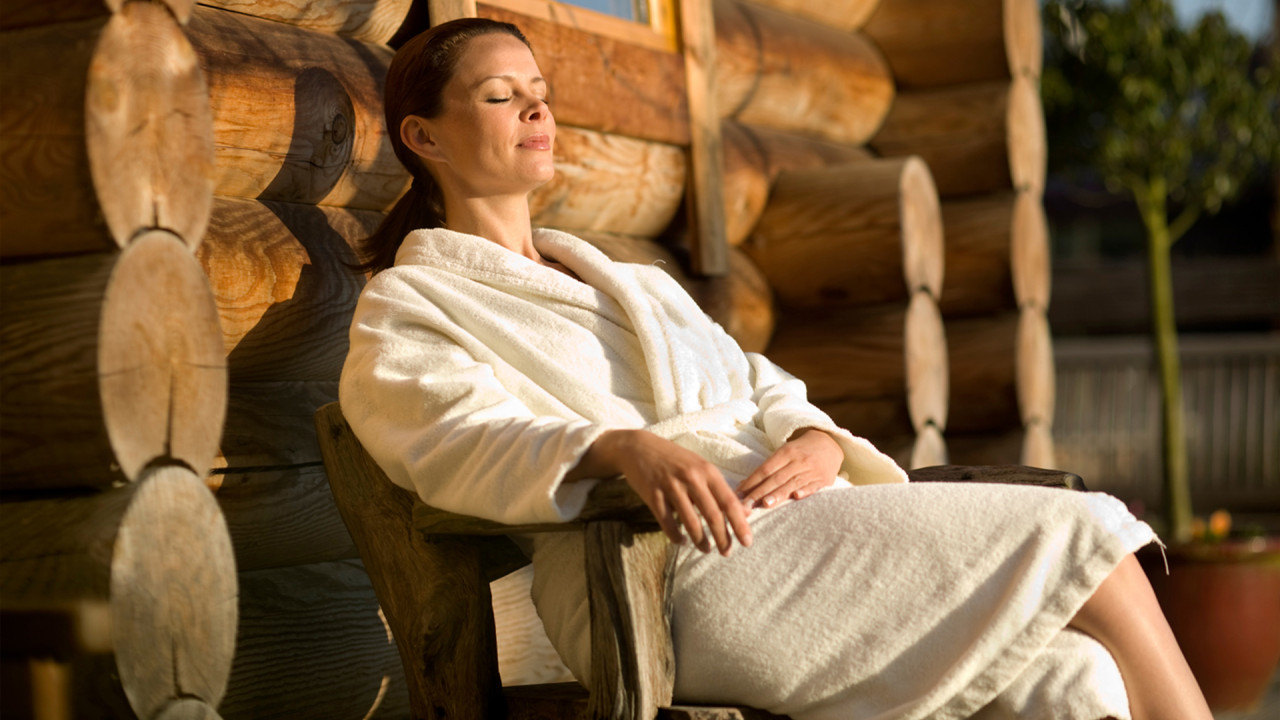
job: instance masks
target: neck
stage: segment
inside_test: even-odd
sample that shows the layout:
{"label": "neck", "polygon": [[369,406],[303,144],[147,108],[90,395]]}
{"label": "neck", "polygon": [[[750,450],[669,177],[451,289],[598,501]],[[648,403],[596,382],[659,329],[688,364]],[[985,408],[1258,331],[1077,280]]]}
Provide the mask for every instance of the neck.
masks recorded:
{"label": "neck", "polygon": [[533,247],[531,220],[527,195],[446,200],[446,221],[448,229],[481,237],[530,259],[541,262],[541,257]]}

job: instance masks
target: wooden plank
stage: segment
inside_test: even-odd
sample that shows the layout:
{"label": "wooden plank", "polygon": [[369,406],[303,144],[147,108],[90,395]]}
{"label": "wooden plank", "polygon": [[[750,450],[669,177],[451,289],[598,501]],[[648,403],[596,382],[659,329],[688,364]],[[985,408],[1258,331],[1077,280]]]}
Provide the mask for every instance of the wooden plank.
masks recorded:
{"label": "wooden plank", "polygon": [[680,0],[680,13],[690,131],[688,199],[685,203],[690,212],[691,244],[691,268],[694,273],[705,276],[722,276],[729,272],[728,247],[724,220],[725,212],[723,181],[724,154],[721,141],[719,112],[716,103],[715,57],[716,43],[711,0]]}

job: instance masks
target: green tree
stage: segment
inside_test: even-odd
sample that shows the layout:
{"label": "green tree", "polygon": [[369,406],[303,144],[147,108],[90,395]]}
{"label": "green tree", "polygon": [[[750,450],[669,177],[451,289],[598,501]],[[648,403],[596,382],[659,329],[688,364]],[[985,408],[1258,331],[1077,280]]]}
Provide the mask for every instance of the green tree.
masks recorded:
{"label": "green tree", "polygon": [[1167,0],[1129,0],[1121,5],[1090,0],[1053,0],[1045,5],[1046,60],[1042,86],[1053,166],[1098,175],[1112,191],[1129,193],[1137,205],[1147,236],[1152,324],[1163,401],[1162,432],[1166,531],[1174,543],[1189,542],[1192,516],[1188,478],[1180,372],[1170,270],[1170,249],[1201,215],[1215,213],[1262,170],[1280,162],[1280,132],[1277,128],[1280,69],[1274,57],[1262,62],[1246,38],[1229,27],[1220,13],[1209,13],[1192,28],[1181,28]]}

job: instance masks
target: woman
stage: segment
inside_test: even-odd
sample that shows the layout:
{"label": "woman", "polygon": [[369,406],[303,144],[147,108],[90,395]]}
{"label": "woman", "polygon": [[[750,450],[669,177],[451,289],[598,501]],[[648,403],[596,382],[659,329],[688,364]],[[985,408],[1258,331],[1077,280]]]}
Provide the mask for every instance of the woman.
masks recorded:
{"label": "woman", "polygon": [[[738,702],[801,718],[940,718],[1018,714],[1058,718],[1207,718],[1211,717],[1131,552],[1155,537],[1109,496],[1010,486],[907,485],[901,468],[806,401],[802,385],[758,355],[744,354],[662,270],[612,262],[589,245],[564,233],[531,229],[527,194],[552,177],[555,123],[547,103],[547,87],[525,38],[513,26],[476,19],[443,24],[411,40],[395,56],[387,82],[387,119],[397,154],[414,176],[413,186],[366,246],[374,274],[357,307],[340,391],[343,410],[360,439],[393,481],[441,508],[512,523],[567,520],[577,514],[596,479],[621,475],[642,497],[676,547],[672,592],[677,698],[688,702]],[[535,602],[550,637],[570,669],[583,681],[589,668],[588,621],[580,535],[569,533],[531,537]]]}

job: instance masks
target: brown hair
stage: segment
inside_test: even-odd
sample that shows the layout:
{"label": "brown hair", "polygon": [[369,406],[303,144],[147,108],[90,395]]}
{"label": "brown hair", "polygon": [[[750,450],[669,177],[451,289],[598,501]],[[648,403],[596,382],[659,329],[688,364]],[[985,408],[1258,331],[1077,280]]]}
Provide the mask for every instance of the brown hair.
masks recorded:
{"label": "brown hair", "polygon": [[395,54],[388,70],[384,94],[387,130],[396,156],[414,178],[409,191],[401,197],[374,233],[362,242],[360,249],[363,261],[357,268],[362,271],[376,273],[392,266],[397,252],[407,233],[417,229],[443,226],[444,218],[443,196],[437,184],[420,158],[405,145],[400,135],[401,122],[408,116],[435,118],[441,113],[444,87],[453,75],[462,52],[471,40],[485,34],[504,33],[514,36],[529,47],[529,42],[517,27],[511,24],[483,18],[463,18],[438,25],[410,39]]}

